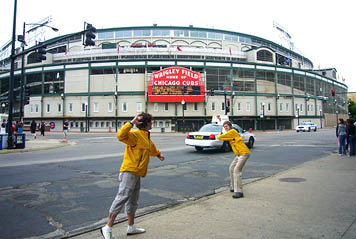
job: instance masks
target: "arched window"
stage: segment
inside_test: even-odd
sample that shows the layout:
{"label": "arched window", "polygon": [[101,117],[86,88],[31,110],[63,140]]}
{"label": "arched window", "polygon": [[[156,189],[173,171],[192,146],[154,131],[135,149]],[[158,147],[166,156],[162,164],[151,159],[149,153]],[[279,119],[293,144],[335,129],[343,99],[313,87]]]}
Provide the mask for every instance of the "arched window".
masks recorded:
{"label": "arched window", "polygon": [[38,53],[36,52],[31,53],[29,56],[28,54],[27,60],[27,64],[30,64],[42,62],[38,59]]}
{"label": "arched window", "polygon": [[273,57],[272,53],[266,50],[261,50],[257,52],[257,59],[258,61],[262,61],[273,62]]}

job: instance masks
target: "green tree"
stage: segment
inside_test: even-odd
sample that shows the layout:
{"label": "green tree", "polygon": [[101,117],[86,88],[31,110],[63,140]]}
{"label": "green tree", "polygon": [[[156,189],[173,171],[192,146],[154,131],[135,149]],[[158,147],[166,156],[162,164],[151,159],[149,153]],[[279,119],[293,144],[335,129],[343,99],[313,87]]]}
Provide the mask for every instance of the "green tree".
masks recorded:
{"label": "green tree", "polygon": [[348,110],[350,114],[350,117],[355,118],[356,116],[356,105],[354,101],[350,100],[348,102]]}

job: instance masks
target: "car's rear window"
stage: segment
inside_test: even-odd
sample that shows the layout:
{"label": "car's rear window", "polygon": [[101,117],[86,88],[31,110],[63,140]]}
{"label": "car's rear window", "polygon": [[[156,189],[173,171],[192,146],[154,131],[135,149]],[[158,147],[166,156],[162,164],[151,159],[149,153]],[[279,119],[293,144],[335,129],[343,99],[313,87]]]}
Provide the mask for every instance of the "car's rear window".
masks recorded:
{"label": "car's rear window", "polygon": [[198,131],[201,132],[221,132],[223,127],[222,125],[205,125]]}

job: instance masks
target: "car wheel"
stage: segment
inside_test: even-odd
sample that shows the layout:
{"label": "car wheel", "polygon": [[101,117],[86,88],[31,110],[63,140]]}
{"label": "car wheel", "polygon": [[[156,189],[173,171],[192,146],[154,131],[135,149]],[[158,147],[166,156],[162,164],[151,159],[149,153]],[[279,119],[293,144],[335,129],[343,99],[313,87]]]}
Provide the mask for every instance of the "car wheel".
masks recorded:
{"label": "car wheel", "polygon": [[299,130],[296,130],[296,132],[299,132]]}
{"label": "car wheel", "polygon": [[225,141],[222,146],[221,149],[223,152],[227,152],[231,151],[231,147],[229,143],[230,142],[227,142]]}
{"label": "car wheel", "polygon": [[308,131],[309,132],[311,132],[311,128],[309,126]]}
{"label": "car wheel", "polygon": [[195,146],[195,149],[200,152],[203,151],[203,147]]}
{"label": "car wheel", "polygon": [[315,133],[317,130],[317,128],[315,128],[314,131]]}
{"label": "car wheel", "polygon": [[250,137],[247,145],[249,149],[250,148],[253,148],[254,144],[254,138],[252,137]]}

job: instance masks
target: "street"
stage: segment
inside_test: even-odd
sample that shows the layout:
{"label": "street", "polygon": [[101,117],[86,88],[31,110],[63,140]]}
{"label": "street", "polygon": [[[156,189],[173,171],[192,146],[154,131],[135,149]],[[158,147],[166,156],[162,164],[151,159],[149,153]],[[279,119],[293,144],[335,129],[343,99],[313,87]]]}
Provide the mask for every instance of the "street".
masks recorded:
{"label": "street", "polygon": [[[0,215],[2,219],[0,226],[0,235],[5,238],[28,238],[32,237],[55,238],[66,237],[97,228],[105,223],[109,208],[116,193],[118,184],[117,178],[121,163],[125,145],[117,141],[114,134],[93,134],[69,134],[69,140],[74,141],[76,145],[55,149],[35,152],[4,154],[0,155]],[[234,156],[232,152],[224,153],[217,150],[205,150],[199,153],[192,147],[184,146],[185,134],[152,134],[152,139],[167,159],[163,162],[152,157],[147,177],[142,179],[138,215],[142,215],[150,212],[195,199],[223,190],[227,190],[229,179],[228,167]],[[243,179],[246,183],[270,176],[308,161],[317,159],[336,151],[337,147],[334,129],[323,129],[316,132],[297,133],[292,131],[263,132],[258,134],[252,154],[243,171]],[[47,138],[62,138],[60,133],[48,133]],[[117,219],[121,221],[125,219],[125,214],[121,213]]]}

